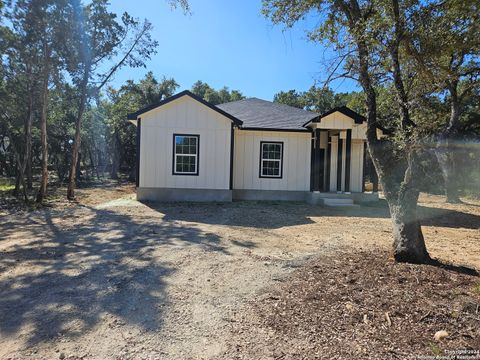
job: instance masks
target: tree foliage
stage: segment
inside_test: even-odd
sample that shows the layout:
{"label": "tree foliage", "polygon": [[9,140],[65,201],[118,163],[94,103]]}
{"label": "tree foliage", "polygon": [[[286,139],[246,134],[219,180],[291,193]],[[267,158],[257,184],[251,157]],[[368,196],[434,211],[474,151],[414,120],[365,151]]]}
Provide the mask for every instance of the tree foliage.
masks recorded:
{"label": "tree foliage", "polygon": [[[471,63],[478,55],[478,30],[474,24],[478,24],[478,2],[449,1],[433,0],[428,1],[412,0],[300,0],[296,1],[280,0],[263,0],[263,13],[274,22],[290,27],[302,19],[313,14],[322,19],[322,23],[309,31],[310,39],[332,45],[337,54],[337,61],[328,80],[345,77],[357,80],[364,92],[368,144],[369,152],[379,175],[392,217],[395,258],[400,261],[424,262],[429,260],[416,210],[422,175],[421,163],[422,153],[426,150],[421,128],[416,116],[423,111],[420,104],[426,95],[441,94],[441,89],[449,88],[451,104],[455,104],[456,90],[451,85],[457,81],[458,70],[464,62]],[[377,139],[377,129],[384,122],[394,135],[387,139]],[[395,106],[391,111],[387,111],[391,117],[381,119],[379,115],[381,106],[389,103]],[[442,55],[444,49],[438,44],[446,44],[447,55]],[[458,112],[458,108],[452,107],[452,118]],[[437,79],[426,79],[425,75],[430,73]],[[444,38],[437,43],[438,38],[432,33]]]}
{"label": "tree foliage", "polygon": [[208,85],[208,84],[199,80],[193,84],[191,90],[194,94],[215,105],[216,105],[228,102],[240,100],[244,98],[243,94],[238,90],[232,90],[230,91],[228,87],[224,87],[218,90],[216,90]]}
{"label": "tree foliage", "polygon": [[[40,166],[40,184],[37,201],[42,202],[46,193],[49,175],[54,168],[61,182],[69,172],[69,198],[73,198],[75,183],[81,174],[79,170],[85,162],[111,161],[97,155],[94,150],[105,147],[108,139],[100,139],[99,134],[108,133],[105,108],[101,106],[102,91],[121,67],[142,67],[155,52],[158,44],[151,36],[152,25],[146,20],[141,21],[125,13],[120,17],[110,11],[108,0],[94,0],[86,2],[79,0],[19,0],[0,3],[0,102],[1,108],[0,139],[1,147],[0,158],[1,164],[0,175],[16,176],[16,191],[22,189],[25,200],[29,201],[27,190],[32,189],[33,178]],[[170,4],[181,7],[187,12],[189,3],[185,0],[170,0]],[[156,90],[154,83],[152,89],[143,91],[145,102],[154,98]],[[176,84],[162,80],[163,92],[167,92]],[[87,141],[84,147],[80,139]]]}
{"label": "tree foliage", "polygon": [[331,89],[327,87],[322,87],[312,86],[309,90],[302,92],[296,90],[282,91],[275,94],[273,101],[315,112],[322,114],[336,107],[346,106],[362,114],[364,108],[361,101],[362,99],[362,94],[358,92],[342,93],[336,93]]}

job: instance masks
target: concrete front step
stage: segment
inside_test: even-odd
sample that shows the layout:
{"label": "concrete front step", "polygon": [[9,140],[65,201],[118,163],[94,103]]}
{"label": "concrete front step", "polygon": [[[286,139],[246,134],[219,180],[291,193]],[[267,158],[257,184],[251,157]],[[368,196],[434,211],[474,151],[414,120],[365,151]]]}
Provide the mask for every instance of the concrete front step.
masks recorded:
{"label": "concrete front step", "polygon": [[338,206],[345,207],[355,206],[353,199],[339,198],[323,198],[323,205],[327,206],[336,207],[340,207]]}
{"label": "concrete front step", "polygon": [[[373,202],[378,201],[378,193],[359,193],[355,192],[351,193],[320,192],[310,192],[306,199],[309,204],[315,205],[338,206],[356,206],[359,204]],[[342,200],[346,200],[349,202],[341,203]],[[328,198],[327,202],[332,205],[329,205],[324,201]],[[340,202],[336,201],[339,200]]]}

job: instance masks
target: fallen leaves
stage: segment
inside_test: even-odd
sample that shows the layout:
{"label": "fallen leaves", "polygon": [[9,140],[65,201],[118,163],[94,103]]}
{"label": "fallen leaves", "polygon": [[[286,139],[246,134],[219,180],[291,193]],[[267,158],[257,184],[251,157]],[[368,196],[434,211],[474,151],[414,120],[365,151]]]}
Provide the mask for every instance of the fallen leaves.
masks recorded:
{"label": "fallen leaves", "polygon": [[[294,273],[281,284],[252,302],[250,307],[242,312],[242,320],[234,326],[244,328],[242,342],[251,336],[248,347],[243,346],[234,358],[268,358],[275,351],[286,358],[371,359],[405,358],[409,356],[432,356],[432,340],[436,339],[435,352],[463,348],[480,348],[480,331],[477,308],[480,303],[480,294],[472,290],[472,286],[479,278],[438,267],[423,265],[399,264],[388,259],[388,254],[384,252],[362,252],[341,255],[342,257],[319,257]],[[264,332],[271,332],[269,339],[261,339]]]}

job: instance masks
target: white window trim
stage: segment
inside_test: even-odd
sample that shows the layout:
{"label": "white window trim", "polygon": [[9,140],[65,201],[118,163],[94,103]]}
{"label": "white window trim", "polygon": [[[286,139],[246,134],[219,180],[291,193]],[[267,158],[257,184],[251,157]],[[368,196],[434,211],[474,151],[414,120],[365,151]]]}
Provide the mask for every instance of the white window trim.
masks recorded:
{"label": "white window trim", "polygon": [[[199,170],[198,165],[199,167],[199,148],[200,136],[192,134],[173,134],[173,168],[172,175],[199,175]],[[176,137],[192,138],[196,138],[196,154],[177,154],[176,149]],[[177,171],[177,156],[186,156],[195,158],[195,171],[191,172]]]}
{"label": "white window trim", "polygon": [[[259,177],[262,178],[272,178],[279,179],[283,178],[283,148],[284,144],[283,142],[275,141],[262,141],[260,144],[260,172]],[[279,145],[280,147],[280,159],[264,159],[263,156],[263,146],[266,145]],[[264,175],[263,172],[264,167],[263,164],[266,161],[275,161],[279,163],[279,174],[277,175]]]}

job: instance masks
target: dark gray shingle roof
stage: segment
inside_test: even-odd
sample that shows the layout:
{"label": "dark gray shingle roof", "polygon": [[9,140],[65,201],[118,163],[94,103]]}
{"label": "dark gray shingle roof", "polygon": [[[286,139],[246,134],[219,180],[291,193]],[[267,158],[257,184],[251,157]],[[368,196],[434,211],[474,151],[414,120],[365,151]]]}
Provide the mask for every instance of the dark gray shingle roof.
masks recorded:
{"label": "dark gray shingle roof", "polygon": [[270,129],[293,130],[302,130],[309,131],[302,126],[309,121],[319,116],[319,114],[290,106],[259,99],[257,98],[249,98],[241,100],[217,105],[217,107],[243,122],[242,128],[261,128]]}

